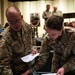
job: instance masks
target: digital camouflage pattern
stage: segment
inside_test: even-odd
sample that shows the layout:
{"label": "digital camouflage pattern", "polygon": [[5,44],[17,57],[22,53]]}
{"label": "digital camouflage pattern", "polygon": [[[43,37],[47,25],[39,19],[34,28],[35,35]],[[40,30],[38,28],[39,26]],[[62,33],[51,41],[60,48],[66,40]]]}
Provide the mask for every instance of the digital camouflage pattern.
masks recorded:
{"label": "digital camouflage pattern", "polygon": [[70,72],[74,72],[75,74],[75,32],[69,29],[65,29],[65,31],[63,33],[62,37],[58,43],[58,41],[53,44],[50,44],[54,50],[53,58],[52,63],[52,70],[50,71],[54,72],[58,72],[57,71],[60,67],[64,67],[65,71],[65,73]]}
{"label": "digital camouflage pattern", "polygon": [[52,64],[51,72],[55,72],[53,73],[57,72],[57,71],[60,67],[64,67],[65,69],[65,73],[71,71],[75,71],[75,32],[69,29],[65,29],[63,32],[62,36],[59,42],[58,40],[55,41],[52,40],[48,37],[46,37],[43,41],[41,48],[41,54],[42,52],[41,57],[43,57],[40,61],[42,60],[43,63],[43,60],[46,61],[49,55],[49,53],[51,49],[51,47],[54,51],[53,55]]}
{"label": "digital camouflage pattern", "polygon": [[17,32],[13,31],[10,27],[8,27],[2,32],[1,36],[2,36],[0,40],[0,75],[13,75],[13,72],[18,75],[19,75],[24,72],[30,67],[31,63],[26,63],[21,60],[21,57],[26,55],[32,52],[32,48],[31,50],[32,44],[32,27],[28,24],[24,22],[23,21],[22,29],[21,30]]}

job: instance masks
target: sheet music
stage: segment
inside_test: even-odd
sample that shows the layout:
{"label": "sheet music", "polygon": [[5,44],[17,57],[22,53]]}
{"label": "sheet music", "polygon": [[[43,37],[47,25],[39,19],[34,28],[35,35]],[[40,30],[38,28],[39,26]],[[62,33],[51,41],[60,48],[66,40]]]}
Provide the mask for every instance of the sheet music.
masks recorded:
{"label": "sheet music", "polygon": [[34,54],[29,54],[23,57],[21,57],[21,60],[24,62],[29,62],[36,58],[38,55],[39,57],[39,53],[36,54],[32,55]]}

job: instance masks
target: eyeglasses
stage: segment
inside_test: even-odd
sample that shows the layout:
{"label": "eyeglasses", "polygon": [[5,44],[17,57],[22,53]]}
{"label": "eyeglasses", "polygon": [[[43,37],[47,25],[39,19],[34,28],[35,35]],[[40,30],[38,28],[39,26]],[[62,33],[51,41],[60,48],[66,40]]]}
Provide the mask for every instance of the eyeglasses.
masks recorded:
{"label": "eyeglasses", "polygon": [[13,25],[19,23],[21,19],[17,19],[14,21],[8,21],[10,25]]}

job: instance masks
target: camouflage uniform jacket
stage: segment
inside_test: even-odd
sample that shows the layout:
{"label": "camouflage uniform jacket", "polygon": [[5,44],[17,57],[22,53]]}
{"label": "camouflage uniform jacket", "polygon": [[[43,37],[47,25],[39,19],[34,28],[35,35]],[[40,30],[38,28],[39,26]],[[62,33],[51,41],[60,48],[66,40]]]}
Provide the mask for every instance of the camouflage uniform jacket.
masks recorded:
{"label": "camouflage uniform jacket", "polygon": [[[21,56],[22,57],[32,52],[31,48],[32,46],[32,40],[31,42],[32,36],[32,31],[30,30],[32,30],[30,25],[24,22],[22,26],[22,27],[21,31],[16,32],[14,31],[9,27],[6,27],[8,28],[3,31],[1,35],[2,35],[2,39],[0,41],[0,71],[4,72],[3,73],[2,75],[13,75],[12,72],[13,71],[15,74],[15,75],[18,74],[19,75],[19,74],[24,72],[29,68],[29,64],[31,63],[26,63],[21,60]],[[12,68],[12,70],[10,69]]]}
{"label": "camouflage uniform jacket", "polygon": [[58,41],[52,44],[50,44],[54,50],[53,58],[52,63],[52,70],[50,71],[54,72],[57,72],[58,69],[62,67],[64,67],[65,71],[65,73],[70,72],[74,72],[75,74],[75,32],[73,30],[69,29],[65,29],[63,32],[62,36],[60,40],[61,41]]}
{"label": "camouflage uniform jacket", "polygon": [[49,56],[50,51],[53,47],[54,53],[53,54],[52,67],[51,72],[57,72],[57,71],[60,67],[64,67],[65,69],[65,73],[70,71],[74,71],[75,69],[75,35],[74,31],[70,30],[66,29],[68,30],[65,29],[63,32],[62,37],[60,40],[61,41],[54,41],[52,40],[48,37],[44,38],[42,42],[41,47],[40,56],[36,63],[37,65],[34,66],[33,70],[38,69],[44,65],[47,60],[47,59]]}

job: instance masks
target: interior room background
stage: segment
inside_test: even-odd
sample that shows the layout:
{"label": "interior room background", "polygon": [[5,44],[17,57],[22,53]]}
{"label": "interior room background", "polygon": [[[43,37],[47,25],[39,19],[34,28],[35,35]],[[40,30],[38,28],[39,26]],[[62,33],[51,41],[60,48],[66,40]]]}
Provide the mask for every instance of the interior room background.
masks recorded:
{"label": "interior room background", "polygon": [[[33,13],[39,13],[40,17],[40,26],[38,28],[38,36],[41,37],[43,33],[44,35],[45,32],[43,28],[44,24],[44,19],[42,18],[42,14],[43,12],[46,8],[46,4],[50,4],[51,8],[50,7],[51,12],[53,10],[53,6],[57,6],[59,10],[60,10],[64,13],[75,13],[75,0],[44,0],[30,1],[24,1],[14,2],[10,2],[7,0],[0,0],[0,27],[3,27],[4,25],[7,21],[5,15],[5,11],[8,6],[14,6],[14,5],[18,7],[20,10],[22,14],[25,21],[30,24],[30,14]],[[70,18],[72,19],[64,19],[64,22],[68,22],[74,20],[75,20],[75,18]]]}

